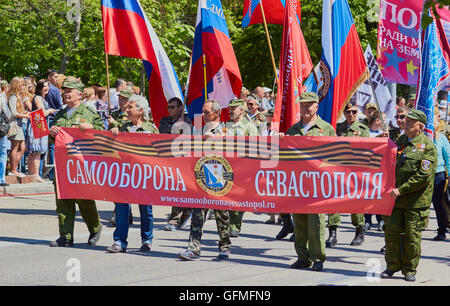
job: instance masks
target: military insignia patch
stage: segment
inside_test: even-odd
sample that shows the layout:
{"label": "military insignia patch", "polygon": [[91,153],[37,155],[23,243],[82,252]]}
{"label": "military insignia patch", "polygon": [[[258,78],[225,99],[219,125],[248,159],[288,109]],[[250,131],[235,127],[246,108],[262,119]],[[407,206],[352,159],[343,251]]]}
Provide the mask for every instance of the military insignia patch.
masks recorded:
{"label": "military insignia patch", "polygon": [[221,156],[217,155],[205,155],[197,161],[194,170],[196,180],[198,184],[203,190],[209,194],[216,196],[223,196],[227,194],[231,189],[233,185],[233,178],[234,180],[233,171],[231,166],[226,159]]}
{"label": "military insignia patch", "polygon": [[427,160],[422,160],[421,162],[421,166],[422,170],[427,171],[429,170],[431,166],[431,162]]}

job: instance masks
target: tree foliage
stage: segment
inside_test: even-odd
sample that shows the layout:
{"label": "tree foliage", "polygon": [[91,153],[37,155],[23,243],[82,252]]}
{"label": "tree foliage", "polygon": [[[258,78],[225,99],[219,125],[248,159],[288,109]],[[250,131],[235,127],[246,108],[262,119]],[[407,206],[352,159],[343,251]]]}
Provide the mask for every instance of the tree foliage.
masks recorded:
{"label": "tree foliage", "polygon": [[[47,69],[56,67],[62,74],[80,76],[85,84],[106,84],[106,72],[100,0],[0,0],[0,64],[0,76],[9,80],[16,75],[44,77]],[[142,5],[160,40],[174,66],[182,85],[187,81],[190,59],[194,35],[198,1],[192,0],[140,0]],[[243,6],[243,0],[221,0],[244,84],[247,88],[252,89],[259,85],[272,87],[274,83],[274,73],[263,24],[253,25],[244,29],[241,25]],[[317,0],[302,1],[302,28],[313,62],[317,64],[321,55],[321,28],[322,0]],[[367,0],[349,0],[350,5],[363,49],[369,44],[376,48],[377,21],[370,21],[368,17],[373,11]],[[145,84],[145,73],[140,60],[113,56],[109,56],[110,79],[112,83],[116,78],[121,77],[141,85]],[[269,24],[268,27],[276,65],[278,65],[281,44],[282,26]]]}

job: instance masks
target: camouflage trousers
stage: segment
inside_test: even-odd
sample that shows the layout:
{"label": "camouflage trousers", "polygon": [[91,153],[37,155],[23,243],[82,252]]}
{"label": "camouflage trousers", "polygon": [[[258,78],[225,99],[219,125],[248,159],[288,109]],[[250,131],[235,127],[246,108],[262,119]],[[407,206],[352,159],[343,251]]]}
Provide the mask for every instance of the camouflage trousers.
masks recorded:
{"label": "camouflage trousers", "polygon": [[403,275],[412,274],[416,274],[421,252],[421,232],[426,229],[429,216],[429,208],[415,209],[394,208],[391,215],[386,218],[385,239],[386,248],[385,257],[387,269],[395,272],[400,270]]}
{"label": "camouflage trousers", "polygon": [[[192,216],[191,223],[189,240],[188,249],[200,254],[201,246],[201,239],[203,231],[207,209],[194,208],[192,212]],[[215,218],[217,224],[217,228],[219,236],[219,241],[218,245],[220,250],[229,250],[231,245],[230,234],[230,217],[228,211],[224,210],[214,210]]]}

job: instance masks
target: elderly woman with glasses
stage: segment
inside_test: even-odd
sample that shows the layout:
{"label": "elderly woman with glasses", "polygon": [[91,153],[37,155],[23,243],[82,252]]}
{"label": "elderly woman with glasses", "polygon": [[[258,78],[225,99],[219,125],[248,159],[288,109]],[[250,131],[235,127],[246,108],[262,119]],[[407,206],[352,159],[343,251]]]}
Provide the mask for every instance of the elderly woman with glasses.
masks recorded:
{"label": "elderly woman with glasses", "polygon": [[[112,133],[117,136],[121,132],[148,133],[158,133],[157,128],[150,122],[148,101],[144,97],[137,95],[133,95],[129,98],[129,102],[126,110],[128,121],[119,127],[115,127],[111,129]],[[126,252],[128,242],[127,239],[129,228],[129,223],[130,203],[116,203],[116,228],[113,234],[114,244],[107,248],[107,252],[112,253]],[[139,205],[141,224],[141,235],[142,245],[139,251],[146,252],[151,250],[153,235],[153,214],[151,205],[143,205]]]}

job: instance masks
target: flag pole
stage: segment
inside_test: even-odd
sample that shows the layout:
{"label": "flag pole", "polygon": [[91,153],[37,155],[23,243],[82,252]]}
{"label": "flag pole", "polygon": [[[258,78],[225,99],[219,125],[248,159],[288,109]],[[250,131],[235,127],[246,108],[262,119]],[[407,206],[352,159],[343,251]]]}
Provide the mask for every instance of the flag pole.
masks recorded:
{"label": "flag pole", "polygon": [[110,92],[110,86],[109,69],[108,55],[105,51],[106,72],[107,80],[107,86],[108,110],[109,114],[111,111]]}
{"label": "flag pole", "polygon": [[266,20],[264,11],[263,6],[262,0],[260,0],[260,4],[263,20],[264,25],[267,39],[272,62],[275,75],[275,78],[278,85],[278,78],[276,66],[275,62],[272,48],[269,34]]}
{"label": "flag pole", "polygon": [[204,77],[205,93],[205,103],[207,100],[207,82],[206,65],[206,56],[207,55],[203,54],[203,63],[204,73]]}

